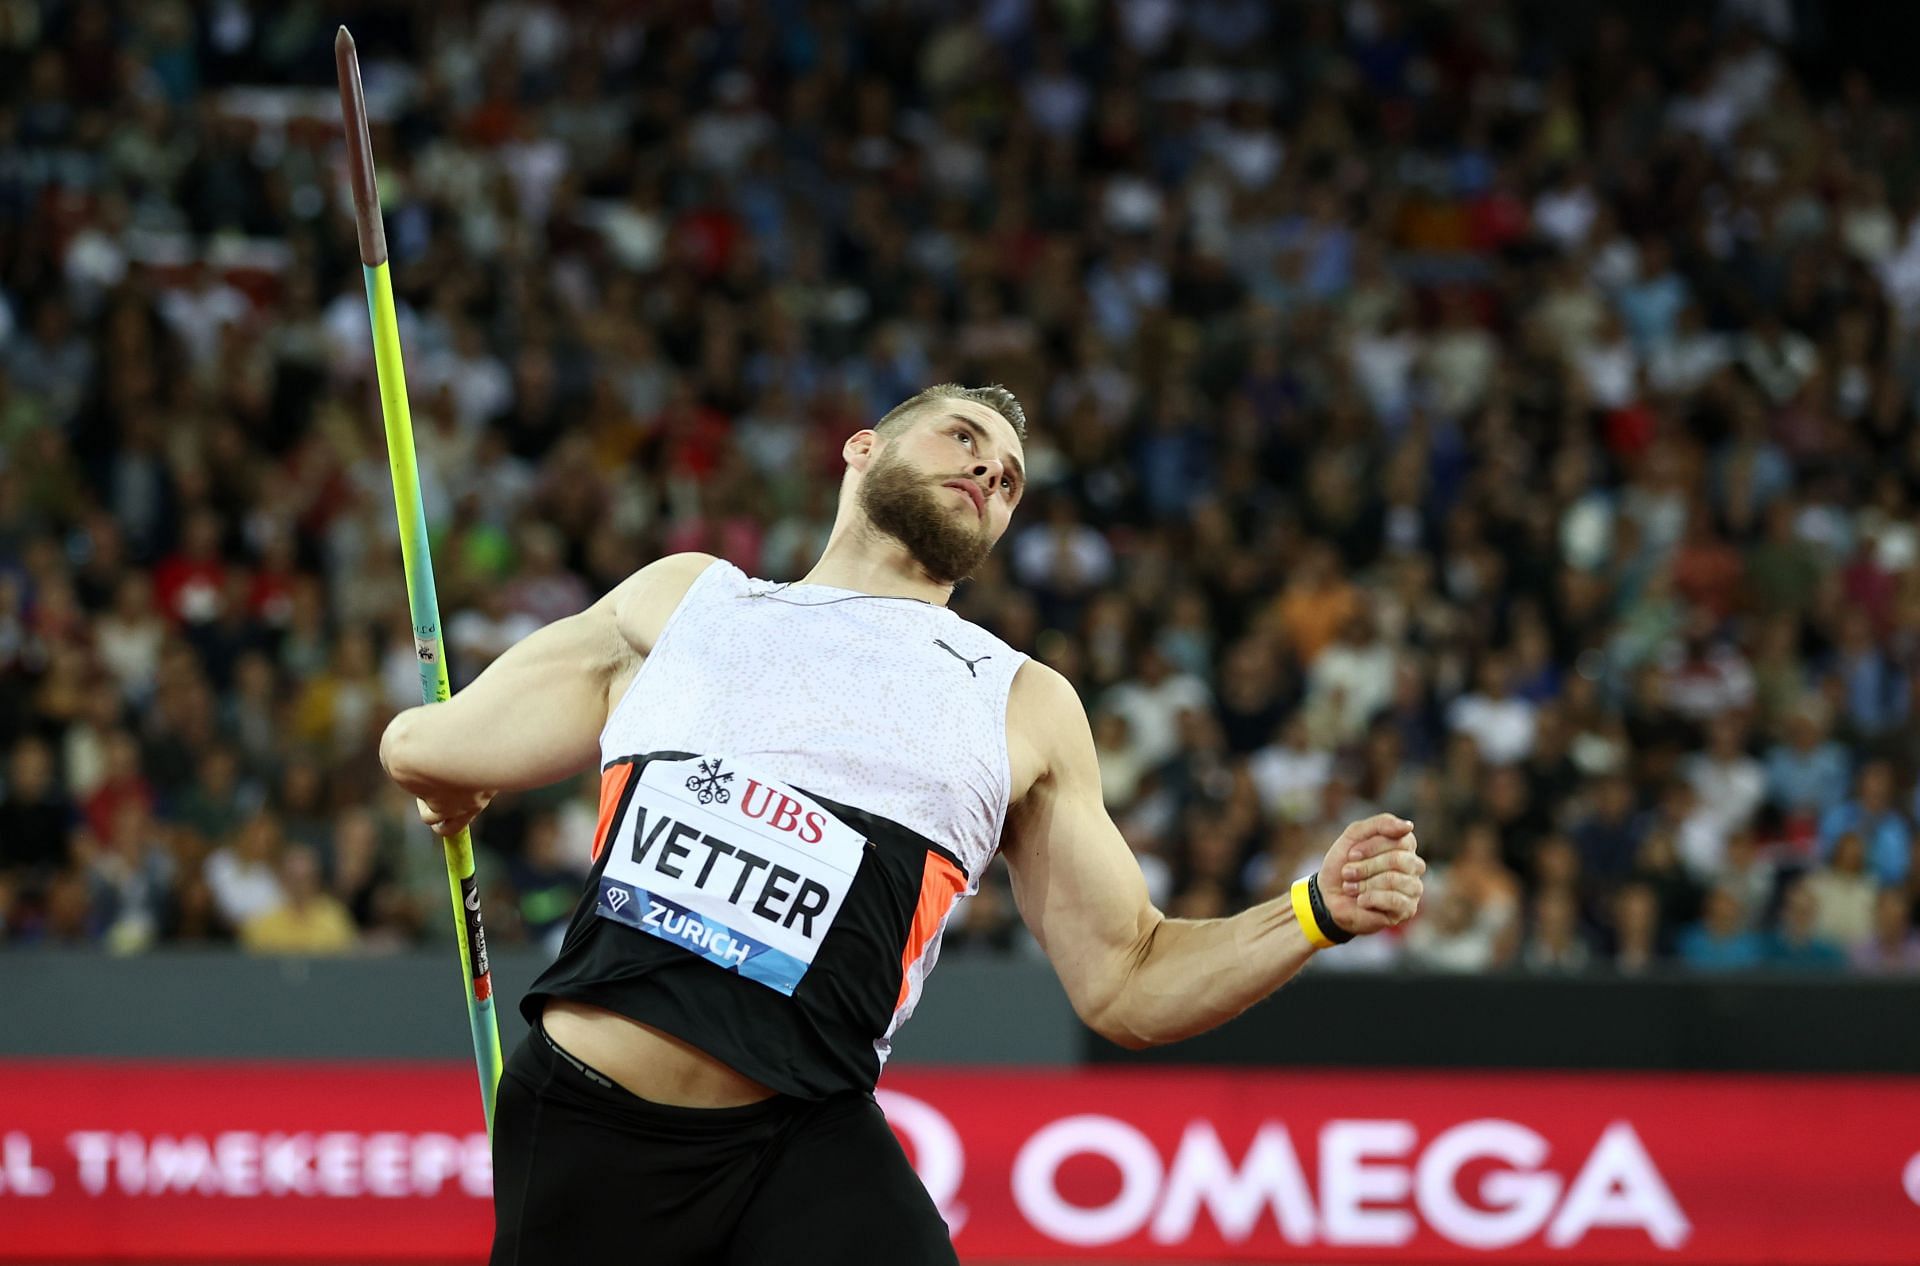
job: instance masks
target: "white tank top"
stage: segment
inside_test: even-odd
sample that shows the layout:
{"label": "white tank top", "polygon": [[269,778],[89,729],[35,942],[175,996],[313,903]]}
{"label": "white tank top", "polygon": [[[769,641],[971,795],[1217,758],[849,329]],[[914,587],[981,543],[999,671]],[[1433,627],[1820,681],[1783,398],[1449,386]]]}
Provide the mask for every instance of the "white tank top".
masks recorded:
{"label": "white tank top", "polygon": [[[815,585],[782,585],[752,578],[723,560],[708,567],[692,584],[601,733],[602,764],[647,752],[722,754],[782,783],[892,821],[946,849],[964,866],[965,892],[971,895],[999,845],[1011,791],[1006,710],[1012,680],[1027,656],[941,605]],[[900,1003],[875,1050],[884,1061],[892,1035],[914,1007],[953,906],[946,907],[905,972]]]}

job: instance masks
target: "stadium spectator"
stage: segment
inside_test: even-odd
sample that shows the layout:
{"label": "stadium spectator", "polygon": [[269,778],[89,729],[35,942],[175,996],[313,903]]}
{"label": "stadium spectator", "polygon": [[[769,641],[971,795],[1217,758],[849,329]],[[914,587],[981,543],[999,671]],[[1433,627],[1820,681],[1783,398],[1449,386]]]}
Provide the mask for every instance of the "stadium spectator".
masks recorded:
{"label": "stadium spectator", "polygon": [[1821,972],[1838,970],[1846,966],[1847,958],[1841,946],[1821,935],[1817,922],[1819,915],[1818,899],[1809,877],[1791,883],[1783,894],[1778,925],[1765,939],[1762,959],[1768,967],[1793,971]]}
{"label": "stadium spectator", "polygon": [[1857,777],[1854,796],[1828,810],[1819,821],[1819,846],[1822,859],[1832,859],[1838,841],[1847,834],[1857,835],[1865,846],[1867,865],[1877,882],[1893,888],[1904,885],[1911,860],[1912,828],[1893,802],[1893,772],[1888,762],[1876,760],[1862,766]]}
{"label": "stadium spectator", "polygon": [[1700,921],[1682,930],[1677,945],[1680,960],[1690,968],[1703,971],[1752,970],[1768,960],[1768,944],[1760,934],[1745,928],[1743,907],[1738,894],[1726,888],[1714,888],[1705,895]]}
{"label": "stadium spectator", "polygon": [[1180,715],[1186,712],[1210,712],[1214,703],[1205,682],[1191,675],[1178,673],[1163,653],[1153,645],[1141,647],[1137,659],[1137,673],[1113,687],[1105,696],[1105,705],[1126,719],[1139,755],[1149,766],[1157,766],[1172,758],[1178,750]]}
{"label": "stadium spectator", "polygon": [[30,736],[19,739],[9,754],[4,794],[0,796],[0,873],[11,876],[16,885],[35,886],[66,859],[69,830],[76,814],[58,779],[53,754],[44,740]]}
{"label": "stadium spectator", "polygon": [[1851,960],[1856,969],[1872,973],[1920,973],[1920,931],[1914,928],[1909,903],[1904,894],[1896,890],[1882,889],[1876,896],[1872,936],[1854,947]]}
{"label": "stadium spectator", "polygon": [[1311,744],[1306,717],[1298,712],[1284,721],[1273,742],[1255,752],[1248,761],[1248,770],[1264,811],[1270,816],[1290,821],[1304,821],[1316,814],[1324,788],[1333,771],[1332,753]]}
{"label": "stadium spectator", "polygon": [[1510,962],[1518,945],[1520,924],[1519,883],[1501,860],[1498,832],[1485,820],[1470,823],[1460,834],[1457,856],[1432,868],[1433,885],[1427,896],[1434,905],[1409,924],[1406,935],[1406,959],[1417,965],[1451,971],[1481,971]]}
{"label": "stadium spectator", "polygon": [[[1615,971],[1629,975],[1643,974],[1658,967],[1663,957],[1662,937],[1665,931],[1660,922],[1658,897],[1654,890],[1643,884],[1626,883],[1615,889],[1609,904],[1611,943],[1610,964]],[[1682,945],[1681,962],[1689,962]]]}
{"label": "stadium spectator", "polygon": [[520,856],[511,861],[507,878],[518,899],[518,916],[527,937],[550,953],[556,953],[586,874],[580,866],[563,855],[559,822],[555,814],[547,812],[534,815],[528,824]]}
{"label": "stadium spectator", "polygon": [[1872,937],[1877,890],[1873,877],[1867,872],[1865,844],[1858,832],[1848,831],[1837,837],[1827,865],[1809,874],[1802,882],[1811,895],[1813,908],[1812,929],[1815,936],[1850,951],[1857,949]]}
{"label": "stadium spectator", "polygon": [[1703,899],[1700,887],[1682,863],[1677,847],[1673,830],[1664,822],[1651,827],[1642,838],[1634,859],[1629,882],[1653,891],[1659,907],[1661,925],[1670,928],[1683,926],[1693,921]]}
{"label": "stadium spectator", "polygon": [[1694,794],[1694,808],[1680,835],[1684,860],[1697,876],[1713,876],[1722,870],[1728,838],[1752,824],[1764,801],[1767,781],[1762,763],[1747,752],[1744,718],[1735,713],[1721,713],[1707,724],[1707,748],[1690,757],[1685,775]]}
{"label": "stadium spectator", "polygon": [[284,845],[279,821],[264,809],[254,814],[223,844],[206,857],[205,873],[219,917],[229,926],[238,928],[254,917],[278,908],[285,900],[278,862]]}
{"label": "stadium spectator", "polygon": [[1364,734],[1372,719],[1389,704],[1396,673],[1395,651],[1379,634],[1371,608],[1363,598],[1348,616],[1337,639],[1320,652],[1308,672],[1304,707],[1310,711],[1324,711],[1329,716],[1324,728],[1332,747],[1353,747]]}
{"label": "stadium spectator", "polygon": [[1518,964],[1528,971],[1548,973],[1559,972],[1579,973],[1588,969],[1593,961],[1592,950],[1580,925],[1578,906],[1573,894],[1565,888],[1551,888],[1538,891],[1533,900],[1527,935],[1521,947]]}
{"label": "stadium spectator", "polygon": [[1784,723],[1784,740],[1774,745],[1767,756],[1767,791],[1769,803],[1791,817],[1816,821],[1844,802],[1850,777],[1847,751],[1838,743],[1823,737],[1823,712],[1817,703],[1808,699],[1795,708]]}
{"label": "stadium spectator", "polygon": [[1615,774],[1600,780],[1592,807],[1572,828],[1571,836],[1580,854],[1583,873],[1602,883],[1622,880],[1630,874],[1645,832],[1645,824],[1634,803],[1634,785],[1624,774]]}
{"label": "stadium spectator", "polygon": [[1480,665],[1478,690],[1458,698],[1449,714],[1449,723],[1454,729],[1471,737],[1483,759],[1495,766],[1511,764],[1525,759],[1531,751],[1535,732],[1535,705],[1514,693],[1510,665],[1503,655],[1491,655]]}
{"label": "stadium spectator", "polygon": [[86,874],[100,935],[107,947],[121,953],[144,949],[156,939],[174,880],[175,865],[166,841],[148,806],[138,799],[127,799],[115,808],[108,836],[98,839],[84,833],[74,842],[74,852]]}
{"label": "stadium spectator", "polygon": [[307,845],[290,845],[281,855],[278,877],[282,901],[240,922],[239,943],[252,953],[318,955],[341,953],[353,948],[357,940],[357,928],[346,907],[324,888],[318,854]]}
{"label": "stadium spectator", "polygon": [[1720,868],[1713,875],[1699,877],[1735,895],[1741,907],[1743,926],[1751,929],[1762,926],[1772,910],[1779,883],[1780,868],[1768,851],[1762,847],[1754,829],[1741,829],[1729,836]]}

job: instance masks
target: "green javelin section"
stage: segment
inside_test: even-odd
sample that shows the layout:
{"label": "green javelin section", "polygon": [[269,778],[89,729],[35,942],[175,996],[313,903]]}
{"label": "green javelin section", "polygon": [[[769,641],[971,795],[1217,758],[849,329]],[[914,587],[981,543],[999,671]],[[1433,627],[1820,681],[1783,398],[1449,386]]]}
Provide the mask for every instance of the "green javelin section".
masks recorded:
{"label": "green javelin section", "polygon": [[[424,703],[445,702],[450,696],[426,521],[422,502],[389,265],[364,266],[376,366],[413,633]],[[490,982],[487,997],[475,998],[474,980],[489,977],[479,905],[470,832],[444,840],[451,901],[453,905],[474,1050],[489,1133],[492,1129],[495,1094],[503,1062]]]}

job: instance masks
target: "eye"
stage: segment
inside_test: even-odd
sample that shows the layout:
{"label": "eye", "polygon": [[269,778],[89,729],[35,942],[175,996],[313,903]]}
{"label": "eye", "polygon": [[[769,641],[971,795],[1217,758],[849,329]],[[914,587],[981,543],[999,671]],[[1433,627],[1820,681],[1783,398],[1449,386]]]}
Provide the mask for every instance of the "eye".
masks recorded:
{"label": "eye", "polygon": [[973,441],[971,433],[963,429],[957,429],[951,433],[967,444],[971,445]]}

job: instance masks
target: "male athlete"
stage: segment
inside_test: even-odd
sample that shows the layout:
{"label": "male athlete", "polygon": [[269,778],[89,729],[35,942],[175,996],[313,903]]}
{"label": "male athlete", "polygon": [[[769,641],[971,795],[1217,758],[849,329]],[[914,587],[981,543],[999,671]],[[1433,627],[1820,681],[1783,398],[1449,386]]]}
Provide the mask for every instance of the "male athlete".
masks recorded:
{"label": "male athlete", "polygon": [[1172,921],[1151,906],[1138,864],[1104,810],[1089,722],[1068,681],[945,607],[953,591],[1003,535],[1022,493],[1023,409],[1005,389],[937,385],[847,439],[837,519],[822,558],[801,582],[771,585],[707,555],[673,555],[646,566],[585,611],[518,642],[448,703],[402,712],[384,734],[382,761],[439,834],[457,833],[501,790],[537,788],[596,764],[603,775],[593,869],[559,955],[521,1003],[533,1031],[508,1060],[495,1107],[495,1266],[584,1266],[612,1262],[919,1266],[956,1261],[945,1226],[871,1097],[892,1036],[915,1006],[953,906],[1003,851],[1021,912],[1086,1024],[1128,1048],[1176,1041],[1223,1023],[1279,987],[1319,948],[1403,922],[1417,910],[1424,868],[1410,823],[1386,814],[1347,827],[1311,881],[1230,919]]}

